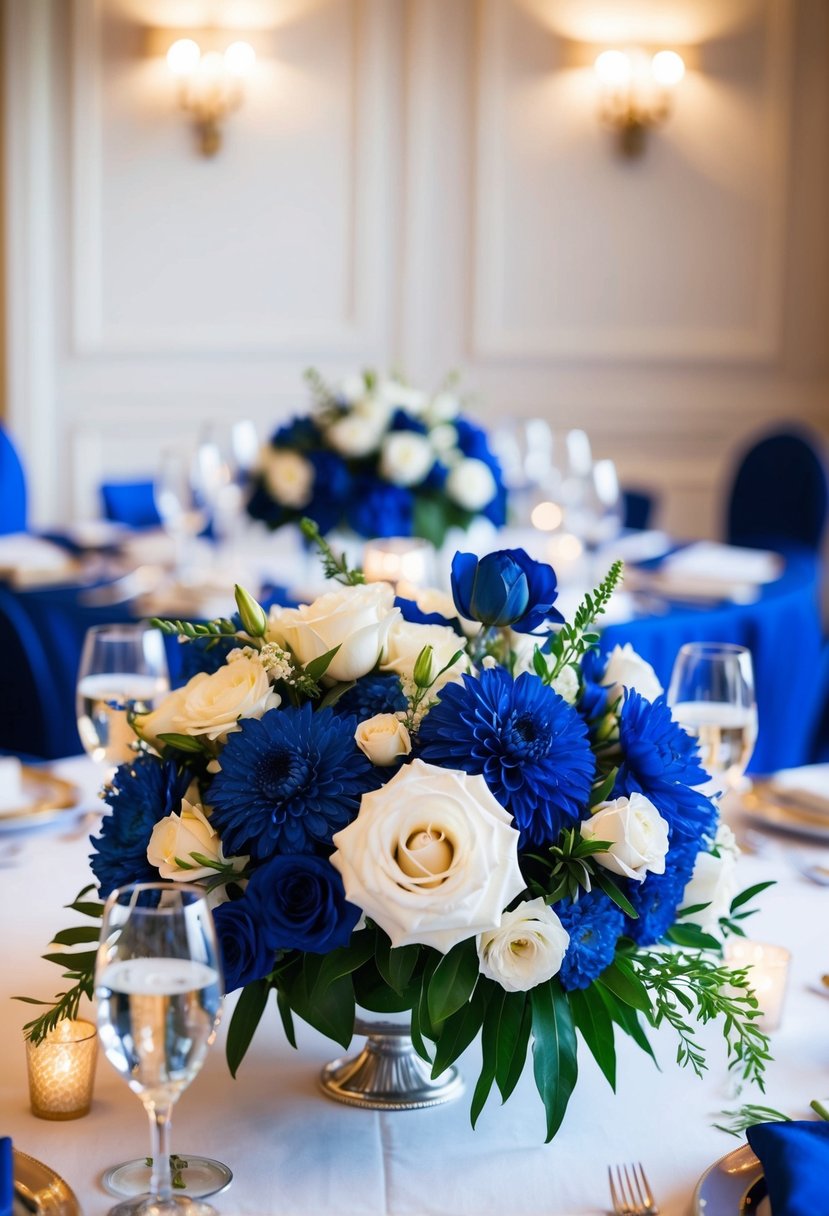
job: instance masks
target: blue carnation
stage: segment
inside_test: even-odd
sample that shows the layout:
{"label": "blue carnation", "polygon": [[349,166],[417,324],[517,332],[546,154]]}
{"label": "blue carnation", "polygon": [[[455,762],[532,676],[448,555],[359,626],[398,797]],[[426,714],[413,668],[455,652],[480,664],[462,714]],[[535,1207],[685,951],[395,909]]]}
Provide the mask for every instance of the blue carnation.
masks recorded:
{"label": "blue carnation", "polygon": [[159,877],[158,871],[147,860],[147,847],[154,827],[163,818],[181,809],[181,801],[192,779],[192,774],[171,761],[163,761],[154,756],[140,755],[133,761],[119,766],[107,788],[105,798],[112,810],[102,821],[99,836],[89,838],[95,851],[90,857],[91,870],[97,879],[101,898],[105,898],[117,887],[131,883],[156,881]]}
{"label": "blue carnation", "polygon": [[239,730],[232,733],[220,757],[221,770],[211,782],[208,798],[213,809],[211,821],[220,834],[226,855],[248,855],[261,862],[276,852],[312,852],[318,846],[330,846],[332,835],[356,816],[363,793],[379,784],[374,768],[354,742],[355,718],[335,715],[329,707],[315,712],[309,702],[300,708],[292,707],[269,710],[261,719],[243,719]]}
{"label": "blue carnation", "polygon": [[475,774],[482,774],[496,799],[512,814],[525,844],[538,845],[556,839],[562,828],[579,820],[591,789],[595,765],[585,725],[576,711],[537,677],[526,672],[514,679],[504,668],[484,669],[478,678],[464,675],[462,684],[452,682],[443,688],[438,702],[425,717],[419,731],[420,755],[429,762]]}
{"label": "blue carnation", "polygon": [[365,476],[356,483],[353,496],[346,509],[346,521],[360,536],[371,537],[411,536],[413,531],[414,498],[410,490],[382,481],[378,478]]}
{"label": "blue carnation", "polygon": [[270,950],[295,949],[318,953],[326,953],[338,947],[347,945],[361,914],[360,909],[347,901],[341,877],[327,859],[306,855],[279,855],[253,873],[244,898],[250,905],[264,941]]}
{"label": "blue carnation", "polygon": [[342,695],[332,708],[336,715],[352,715],[358,723],[379,714],[405,711],[409,706],[399,678],[395,673],[377,673],[368,675],[358,680],[347,692]]}
{"label": "blue carnation", "polygon": [[594,889],[591,893],[582,894],[576,902],[565,900],[555,906],[555,910],[570,936],[570,941],[559,975],[560,981],[566,990],[587,988],[614,960],[616,944],[624,929],[625,918],[622,912],[604,892]]}
{"label": "blue carnation", "polygon": [[266,977],[274,967],[275,952],[267,943],[256,921],[254,905],[243,896],[240,900],[222,903],[212,912],[218,941],[226,992],[230,992],[251,982]]}
{"label": "blue carnation", "polygon": [[648,874],[642,884],[631,883],[628,893],[630,901],[637,912],[637,919],[627,919],[626,933],[641,946],[649,946],[661,941],[676,921],[678,909],[682,901],[685,888],[691,877],[698,850],[692,843],[670,848],[666,861],[666,868],[664,874]]}
{"label": "blue carnation", "polygon": [[523,549],[497,551],[479,558],[469,553],[456,553],[451,567],[451,586],[454,602],[461,616],[482,622],[485,626],[510,627],[520,633],[532,633],[546,621],[562,621],[564,617],[552,606],[558,594],[555,571],[549,565],[532,560]]}
{"label": "blue carnation", "polygon": [[612,796],[617,797],[638,792],[649,798],[669,824],[671,845],[689,843],[699,848],[704,837],[713,835],[719,815],[714,804],[694,787],[708,780],[700,762],[696,742],[673,719],[664,694],[651,703],[633,690],[627,689],[618,722],[622,755]]}

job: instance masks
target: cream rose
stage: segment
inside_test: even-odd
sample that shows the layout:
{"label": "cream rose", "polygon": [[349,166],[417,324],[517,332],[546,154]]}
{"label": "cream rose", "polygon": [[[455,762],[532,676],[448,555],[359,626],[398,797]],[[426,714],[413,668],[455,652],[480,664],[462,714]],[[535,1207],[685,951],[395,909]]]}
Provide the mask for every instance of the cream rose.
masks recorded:
{"label": "cream rose", "polygon": [[380,713],[359,723],[355,733],[355,740],[359,748],[375,766],[386,767],[393,765],[399,758],[410,754],[412,749],[410,734],[404,723],[394,713]]}
{"label": "cream rose", "polygon": [[[464,645],[464,641],[450,626],[426,625],[408,622],[399,617],[394,623],[389,633],[385,656],[381,662],[381,670],[395,673],[400,677],[405,689],[412,686],[414,667],[420,653],[428,646],[432,646],[432,674],[439,672]],[[448,682],[460,680],[462,674],[469,669],[465,653],[432,684],[430,694],[434,697]]]}
{"label": "cream rose", "polygon": [[262,453],[261,467],[267,489],[273,498],[282,505],[297,509],[303,509],[311,500],[315,476],[314,466],[304,457],[295,451],[270,447]]}
{"label": "cream rose", "polygon": [[594,854],[596,862],[612,872],[642,883],[648,873],[662,874],[665,870],[665,859],[669,846],[669,824],[645,795],[635,792],[628,797],[623,797],[601,804],[589,819],[581,823],[581,834],[584,839],[611,842],[608,851]]}
{"label": "cream rose", "polygon": [[570,939],[558,916],[545,902],[542,897],[521,903],[516,909],[504,912],[500,927],[477,938],[477,946],[481,973],[509,992],[525,991],[552,978],[560,970]]}
{"label": "cream rose", "polygon": [[610,690],[610,698],[614,700],[622,696],[625,688],[633,689],[648,701],[653,701],[662,694],[663,688],[652,666],[637,654],[630,643],[626,643],[622,646],[616,645],[610,653],[605,671],[600,683]]}
{"label": "cream rose", "polygon": [[518,832],[512,825],[512,818],[492,795],[483,777],[445,769],[417,760],[403,766],[383,788],[363,795],[358,817],[332,838],[337,849],[331,860],[342,876],[348,900],[358,906],[388,934],[394,947],[415,943],[427,944],[444,953],[458,942],[500,927],[504,908],[525,886],[517,861]]}
{"label": "cream rose", "polygon": [[243,718],[260,718],[269,710],[279,706],[281,699],[271,688],[266,672],[259,661],[243,657],[227,663],[212,674],[198,673],[183,688],[173,691],[155,710],[139,719],[138,726],[140,736],[155,746],[158,736],[165,733],[178,733],[196,737],[204,736],[213,741],[225,742],[228,734],[238,729],[238,721]]}
{"label": "cream rose", "polygon": [[[193,782],[182,800],[180,812],[163,817],[154,827],[147,848],[147,858],[150,864],[158,869],[162,880],[185,881],[208,877],[216,872],[214,867],[200,865],[192,859],[194,853],[221,864],[230,863],[237,872],[243,870],[248,861],[248,857],[225,859],[218,834],[213,828],[199,800],[198,789]],[[185,862],[184,868],[178,862]]]}
{"label": "cream rose", "polygon": [[408,487],[422,483],[429,473],[434,463],[435,455],[428,438],[416,432],[403,430],[391,433],[383,440],[380,458],[380,474],[395,485]]}
{"label": "cream rose", "polygon": [[338,650],[326,672],[326,679],[337,682],[348,682],[357,679],[372,670],[386,647],[389,631],[400,616],[399,609],[394,607],[394,589],[386,583],[373,583],[345,588],[323,594],[310,605],[301,605],[298,609],[273,609],[269,617],[267,639],[289,648],[303,666],[338,646]]}
{"label": "cream rose", "polygon": [[345,457],[363,457],[377,450],[386,428],[385,420],[381,414],[373,410],[365,410],[355,407],[355,409],[339,418],[328,427],[325,433],[326,440],[333,449]]}
{"label": "cream rose", "polygon": [[496,495],[497,487],[492,471],[484,462],[476,458],[464,458],[452,467],[446,479],[445,488],[447,496],[467,511],[479,511],[489,504]]}

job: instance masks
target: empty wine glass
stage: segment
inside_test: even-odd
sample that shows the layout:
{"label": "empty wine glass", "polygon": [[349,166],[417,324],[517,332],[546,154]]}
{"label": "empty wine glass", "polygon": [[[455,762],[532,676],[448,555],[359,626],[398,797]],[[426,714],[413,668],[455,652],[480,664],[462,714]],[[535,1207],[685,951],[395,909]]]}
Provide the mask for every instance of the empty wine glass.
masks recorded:
{"label": "empty wine glass", "polygon": [[[220,1019],[223,991],[215,929],[204,891],[195,885],[158,883],[128,885],[111,892],[104,910],[95,973],[99,1036],[107,1059],[141,1100],[150,1120],[152,1166],[148,1191],[116,1204],[109,1216],[216,1216],[212,1206],[173,1190],[170,1160],[171,1115],[174,1104],[200,1070]],[[139,1167],[145,1163],[138,1161],[117,1168]]]}
{"label": "empty wine glass", "polygon": [[143,622],[96,626],[88,630],[82,650],[76,692],[76,709],[79,735],[85,750],[96,763],[114,767],[134,757],[136,737],[131,725],[131,715],[149,712],[169,690],[169,679],[163,638],[160,632]]}
{"label": "empty wine glass", "polygon": [[744,646],[721,643],[689,643],[681,647],[675,661],[667,698],[674,717],[688,733],[698,740],[702,765],[721,793],[723,785],[732,791],[739,787],[755,745],[758,725],[751,654]]}
{"label": "empty wine glass", "polygon": [[174,542],[174,563],[177,576],[184,581],[193,565],[193,550],[195,538],[204,530],[210,518],[205,482],[216,463],[212,453],[201,457],[192,450],[179,447],[170,447],[162,450],[155,485],[155,500],[161,523]]}

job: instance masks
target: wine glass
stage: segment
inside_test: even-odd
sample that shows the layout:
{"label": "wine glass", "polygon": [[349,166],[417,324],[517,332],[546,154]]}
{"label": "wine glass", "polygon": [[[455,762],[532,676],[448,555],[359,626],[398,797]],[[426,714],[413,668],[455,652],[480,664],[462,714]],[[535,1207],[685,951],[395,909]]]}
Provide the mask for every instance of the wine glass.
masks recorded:
{"label": "wine glass", "polygon": [[[199,1200],[174,1192],[170,1160],[171,1115],[174,1104],[202,1067],[208,1049],[214,1040],[222,1006],[223,987],[213,919],[203,890],[194,884],[138,883],[113,890],[105,905],[95,971],[99,1037],[108,1060],[141,1100],[150,1120],[152,1166],[148,1191],[116,1204],[109,1216],[183,1216],[215,1216],[215,1209]],[[145,1162],[137,1161],[116,1168],[121,1172],[142,1167]]]}
{"label": "wine glass", "polygon": [[689,643],[681,647],[675,661],[667,698],[674,717],[687,732],[698,740],[703,767],[717,785],[733,791],[739,788],[755,745],[758,725],[751,654],[744,646],[720,643]]}
{"label": "wine glass", "polygon": [[194,564],[194,540],[207,526],[210,516],[205,481],[210,482],[216,472],[217,462],[212,451],[200,456],[192,451],[181,447],[169,447],[162,450],[155,485],[155,502],[163,527],[173,540],[175,573],[182,582],[188,577]]}
{"label": "wine glass", "polygon": [[163,638],[160,632],[142,622],[95,626],[88,630],[83,646],[77,683],[76,702],[78,731],[85,750],[95,762],[113,767],[134,758],[136,737],[130,722],[132,714],[149,712],[169,692],[169,679]]}

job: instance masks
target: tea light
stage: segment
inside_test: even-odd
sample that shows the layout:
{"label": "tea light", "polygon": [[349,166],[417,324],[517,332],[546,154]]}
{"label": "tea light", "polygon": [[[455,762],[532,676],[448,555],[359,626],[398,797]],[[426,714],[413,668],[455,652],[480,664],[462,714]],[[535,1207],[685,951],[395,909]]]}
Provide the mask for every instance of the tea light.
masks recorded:
{"label": "tea light", "polygon": [[66,1020],[61,1021],[38,1045],[27,1039],[26,1046],[29,1087],[32,1113],[39,1117],[52,1120],[67,1120],[85,1116],[90,1109],[97,1055],[97,1035],[95,1025],[85,1020]]}
{"label": "tea light", "polygon": [[760,1029],[767,1032],[778,1029],[781,1022],[783,1005],[791,956],[790,951],[780,946],[756,942],[741,938],[730,938],[725,945],[725,960],[732,969],[748,968],[748,980],[756,995],[761,1015],[756,1021]]}
{"label": "tea light", "polygon": [[401,583],[407,583],[417,587],[427,586],[432,581],[433,569],[433,548],[427,541],[417,538],[392,538],[370,542],[365,549],[363,559],[363,571],[367,582],[384,581],[396,586]]}

